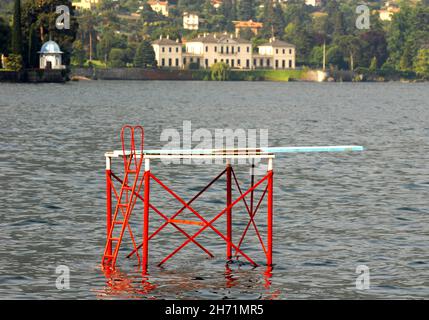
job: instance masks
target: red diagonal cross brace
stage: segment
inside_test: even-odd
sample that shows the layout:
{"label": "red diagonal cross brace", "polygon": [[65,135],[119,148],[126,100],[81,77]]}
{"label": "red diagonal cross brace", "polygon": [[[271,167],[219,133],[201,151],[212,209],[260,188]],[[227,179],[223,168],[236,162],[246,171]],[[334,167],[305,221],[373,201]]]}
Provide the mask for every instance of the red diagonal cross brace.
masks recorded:
{"label": "red diagonal cross brace", "polygon": [[[155,232],[150,235],[149,240],[150,240],[162,230],[170,223],[174,226],[177,226],[171,221],[174,219],[185,209],[186,209],[186,205],[185,205],[180,209],[169,219],[165,217],[166,222],[163,223]],[[214,184],[221,176],[225,174],[226,170],[227,169],[225,169],[208,184],[189,201],[188,200],[187,205],[189,205],[193,202],[202,194]],[[143,245],[144,244],[141,244],[131,252],[127,257],[128,258],[130,257],[140,249]],[[152,204],[148,204],[153,210],[159,214],[159,212]],[[201,248],[205,251],[206,251],[202,246],[195,241],[192,241],[195,243]],[[143,200],[142,196],[137,195],[139,198]],[[214,257],[213,256],[210,252],[209,255],[210,257]],[[189,238],[191,237],[187,235],[188,239]]]}
{"label": "red diagonal cross brace", "polygon": [[225,208],[210,221],[205,220],[200,214],[191,207],[181,198],[150,172],[150,176],[167,191],[187,208],[192,212],[205,223],[205,226],[203,227],[191,237],[188,239],[165,258],[158,264],[161,265],[164,263],[188,244],[192,241],[200,234],[209,227],[222,238],[228,243],[239,253],[255,266],[258,265],[249,257],[237,246],[230,241],[219,231],[212,224],[217,220],[230,209],[234,206],[240,201],[248,194],[253,191],[261,184],[271,176],[273,172],[269,172],[268,174],[249,189],[228,206]]}
{"label": "red diagonal cross brace", "polygon": [[[186,231],[185,231],[181,228],[172,222],[169,222],[169,219],[163,214],[157,208],[151,204],[150,203],[150,207],[163,218],[167,221],[166,224],[170,223],[171,224],[179,231],[185,235],[189,240],[190,236]],[[134,242],[133,241],[134,249],[127,257],[127,258],[131,257],[134,253],[137,253],[139,264],[140,262],[140,258],[138,253],[139,247],[140,249],[142,245],[136,246]],[[194,239],[193,242],[211,257],[213,257],[213,254],[196,241]],[[122,184],[123,183],[121,179],[114,174],[112,172],[112,175],[116,180]],[[144,199],[140,194],[135,191],[134,193],[136,197],[137,197],[141,200],[144,201]],[[132,236],[131,230],[129,226],[128,224],[128,226],[131,236]],[[154,236],[152,234],[151,238]]]}
{"label": "red diagonal cross brace", "polygon": [[[240,248],[243,241],[251,224],[253,225],[254,229],[259,240],[261,244],[263,250],[266,255],[267,251],[258,229],[254,220],[254,216],[255,216],[263,200],[268,189],[268,185],[267,185],[254,211],[252,212],[249,208],[245,198],[243,198],[243,201],[245,205],[250,218],[250,219],[245,229],[239,242],[238,247]],[[233,169],[232,172],[234,178],[235,182],[235,183],[241,195],[243,194],[239,183],[235,173]],[[238,252],[237,253],[236,251],[235,256],[237,256]]]}

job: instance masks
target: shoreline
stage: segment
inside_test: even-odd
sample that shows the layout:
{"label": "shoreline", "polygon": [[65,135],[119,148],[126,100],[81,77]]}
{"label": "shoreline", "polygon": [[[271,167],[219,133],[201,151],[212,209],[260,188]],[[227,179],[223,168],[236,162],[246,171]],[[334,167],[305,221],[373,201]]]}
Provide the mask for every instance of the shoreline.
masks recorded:
{"label": "shoreline", "polygon": [[[4,82],[21,83],[64,83],[70,81],[83,81],[104,80],[129,81],[216,81],[211,79],[211,71],[207,69],[191,70],[167,69],[118,68],[71,67],[69,70],[54,70],[26,69],[18,72],[14,71],[0,71],[0,83]],[[243,81],[256,82],[260,81],[271,82],[348,82],[383,83],[390,82],[413,83],[423,83],[428,81],[415,77],[404,77],[399,73],[394,73],[383,75],[378,74],[362,73],[340,70],[336,70],[332,72],[326,72],[321,70],[304,68],[302,69],[286,69],[282,70],[266,69],[242,70],[229,70],[226,81]]]}

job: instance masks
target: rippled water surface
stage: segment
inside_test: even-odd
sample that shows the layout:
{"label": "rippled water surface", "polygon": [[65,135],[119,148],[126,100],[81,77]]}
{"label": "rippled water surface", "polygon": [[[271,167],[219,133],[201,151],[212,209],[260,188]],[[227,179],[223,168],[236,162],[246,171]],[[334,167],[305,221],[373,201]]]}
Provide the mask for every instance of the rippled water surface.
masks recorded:
{"label": "rippled water surface", "polygon": [[[262,299],[342,298],[429,298],[429,84],[208,83],[203,82],[99,82],[40,85],[0,84],[0,298],[60,298],[93,299],[97,298]],[[136,269],[136,260],[119,259],[120,271],[107,278],[99,268],[105,237],[105,202],[104,151],[120,148],[119,131],[124,123],[143,124],[146,130],[146,147],[158,148],[164,145],[159,138],[163,129],[172,128],[181,130],[183,120],[191,120],[193,129],[204,128],[211,130],[218,128],[269,129],[270,146],[331,145],[358,144],[366,147],[366,152],[349,154],[309,154],[291,155],[275,160],[275,190],[274,269],[270,275],[263,267],[253,268],[243,260],[225,266],[225,242],[209,233],[198,237],[217,257],[209,260],[196,245],[189,245],[161,269],[155,264],[185,238],[172,228],[164,230],[152,241],[150,275],[143,279]],[[169,166],[154,163],[152,170],[187,200],[221,170],[222,166]],[[222,183],[195,204],[195,208],[210,216],[222,209],[226,189]],[[264,261],[255,233],[251,227],[242,249],[259,262]],[[153,186],[153,199],[166,215],[172,215],[176,202]],[[357,265],[367,265],[370,270],[370,290],[358,291],[355,287]],[[70,290],[57,291],[55,267],[66,264],[70,269]],[[249,219],[244,207],[233,209],[235,240]],[[134,213],[132,224],[137,238],[141,238],[141,209]],[[236,166],[236,172],[241,183],[248,183],[247,166]],[[265,218],[263,204],[255,219],[264,234]],[[223,232],[225,223],[222,219],[215,225]],[[186,226],[190,234],[199,227]],[[152,212],[154,224],[159,222]]]}

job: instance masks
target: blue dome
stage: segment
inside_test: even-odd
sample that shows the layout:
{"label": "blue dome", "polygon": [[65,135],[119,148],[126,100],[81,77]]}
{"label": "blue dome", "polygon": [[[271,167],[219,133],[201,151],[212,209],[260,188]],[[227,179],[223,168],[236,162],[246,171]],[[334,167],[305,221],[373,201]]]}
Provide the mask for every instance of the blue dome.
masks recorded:
{"label": "blue dome", "polygon": [[40,53],[45,54],[59,53],[59,54],[63,53],[60,49],[59,45],[54,41],[52,41],[50,40],[42,45],[42,47],[40,51]]}

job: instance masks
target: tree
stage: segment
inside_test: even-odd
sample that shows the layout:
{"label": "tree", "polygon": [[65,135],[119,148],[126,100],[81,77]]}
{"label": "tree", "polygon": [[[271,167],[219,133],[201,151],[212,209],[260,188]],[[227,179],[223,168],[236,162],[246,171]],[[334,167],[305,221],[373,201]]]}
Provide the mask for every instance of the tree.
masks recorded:
{"label": "tree", "polygon": [[373,58],[376,58],[377,64],[377,68],[382,66],[388,58],[388,54],[386,36],[385,32],[382,30],[371,30],[361,34],[360,38],[362,41],[363,46],[361,52],[362,60],[362,64],[368,66],[372,62]]}
{"label": "tree", "polygon": [[340,36],[336,38],[335,37],[335,42],[338,47],[343,53],[344,58],[349,61],[350,70],[352,71],[354,70],[356,65],[357,65],[357,59],[362,47],[362,42],[359,38],[352,35],[343,35],[345,36]]}
{"label": "tree", "polygon": [[232,31],[234,28],[232,21],[236,20],[236,5],[235,1],[231,0],[223,0],[223,2],[220,8],[220,11],[223,16],[224,20],[224,29],[228,31]]}
{"label": "tree", "polygon": [[387,38],[389,54],[389,63],[394,65],[396,69],[405,70],[410,70],[413,66],[413,61],[422,45],[429,42],[429,7],[421,5],[413,6],[409,5],[405,2],[401,2],[400,12],[394,15],[390,26],[388,38]]}
{"label": "tree", "polygon": [[247,28],[243,29],[241,29],[239,33],[240,38],[248,40],[250,40],[255,36],[251,29]]}
{"label": "tree", "polygon": [[309,61],[311,66],[315,67],[319,67],[323,65],[323,47],[321,46],[317,46],[312,49],[312,50]]}
{"label": "tree", "polygon": [[78,17],[79,29],[81,36],[82,40],[82,44],[85,48],[86,45],[88,49],[87,51],[87,55],[90,61],[92,60],[95,52],[94,47],[94,39],[96,39],[96,33],[95,29],[96,23],[96,18],[95,14],[91,11],[85,10],[82,15]]}
{"label": "tree", "polygon": [[112,48],[109,55],[109,59],[108,64],[110,67],[117,68],[121,68],[126,66],[126,54],[124,49],[114,48]]}
{"label": "tree", "polygon": [[295,23],[289,23],[284,32],[284,39],[289,42],[296,46],[297,54],[297,59],[299,63],[304,63],[308,61],[310,55],[312,50],[313,42],[312,36],[308,30],[303,26],[296,25]]}
{"label": "tree", "polygon": [[83,66],[83,65],[85,62],[86,54],[82,43],[80,40],[76,40],[73,44],[73,49],[72,60],[71,58],[72,63],[78,66]]}
{"label": "tree", "polygon": [[262,17],[263,27],[261,31],[261,34],[266,38],[275,36],[274,31],[274,1],[272,0],[264,0],[263,14]]}
{"label": "tree", "polygon": [[240,20],[244,20],[246,21],[254,18],[254,1],[252,0],[240,0],[238,4],[238,17]]}
{"label": "tree", "polygon": [[272,23],[274,36],[279,37],[283,36],[285,26],[285,22],[283,9],[279,3],[275,3],[273,9],[273,19]]}
{"label": "tree", "polygon": [[128,46],[126,37],[116,35],[111,29],[107,29],[101,34],[101,38],[98,44],[97,49],[97,54],[99,58],[100,59],[101,59],[106,63],[107,63],[109,59],[109,55],[113,48],[125,49]]}
{"label": "tree", "polygon": [[7,53],[9,51],[10,37],[11,31],[9,26],[0,16],[0,56],[2,52],[3,53]]}
{"label": "tree", "polygon": [[21,0],[15,0],[14,5],[13,23],[12,38],[12,52],[17,55],[18,55],[22,54],[22,36],[21,15]]}
{"label": "tree", "polygon": [[418,53],[414,63],[414,68],[416,73],[421,77],[429,80],[429,48],[423,48],[418,51]]}
{"label": "tree", "polygon": [[33,23],[30,27],[30,28],[28,36],[27,53],[27,60],[26,62],[28,67],[35,67],[39,64],[38,53],[36,53],[40,50],[41,44],[37,36],[37,29],[36,27]]}
{"label": "tree", "polygon": [[219,62],[214,64],[213,64],[210,69],[211,69],[211,79],[217,81],[225,81],[229,79],[230,71],[229,65],[223,62]]}
{"label": "tree", "polygon": [[339,69],[344,69],[347,67],[347,63],[344,60],[344,58],[342,50],[337,46],[333,45],[328,49],[326,54],[327,56],[327,62],[329,65],[337,67]]}
{"label": "tree", "polygon": [[138,46],[134,59],[134,66],[136,67],[145,68],[152,67],[156,67],[155,53],[151,44],[148,40],[145,40],[141,42],[142,43]]}
{"label": "tree", "polygon": [[371,63],[369,67],[369,71],[371,72],[375,72],[377,70],[378,66],[377,58],[376,57],[372,57],[374,58],[371,61]]}

